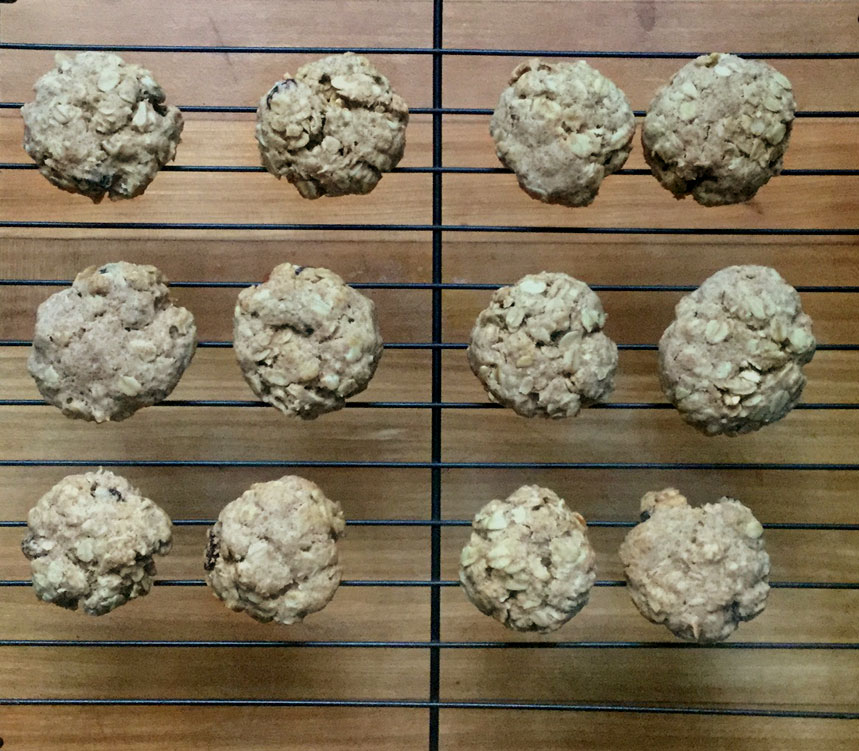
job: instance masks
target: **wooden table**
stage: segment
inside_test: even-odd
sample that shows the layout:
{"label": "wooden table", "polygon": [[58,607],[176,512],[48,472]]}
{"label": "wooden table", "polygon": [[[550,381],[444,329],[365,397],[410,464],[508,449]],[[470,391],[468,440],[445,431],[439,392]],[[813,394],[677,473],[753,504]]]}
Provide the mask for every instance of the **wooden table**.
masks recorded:
{"label": "wooden table", "polygon": [[[0,697],[40,698],[427,700],[431,655],[427,647],[11,646],[7,640],[275,640],[424,642],[430,638],[430,587],[343,586],[327,610],[292,628],[264,625],[230,612],[203,587],[174,585],[97,619],[38,603],[29,587],[0,587]],[[663,468],[622,469],[452,468],[440,472],[443,519],[466,520],[485,502],[529,481],[551,486],[591,521],[631,521],[643,491],[674,484],[699,503],[727,494],[741,498],[766,523],[857,523],[859,473],[846,469],[679,469],[674,463],[856,464],[859,454],[859,411],[807,408],[756,434],[734,439],[702,437],[667,409],[600,409],[565,422],[525,421],[506,410],[443,409],[441,459],[462,462],[653,462]],[[859,650],[819,649],[684,649],[635,645],[627,648],[440,648],[440,695],[443,702],[506,701],[832,712],[859,712]],[[0,519],[19,520],[42,493],[71,470],[57,466],[8,466],[8,460],[312,460],[426,462],[431,457],[429,408],[350,408],[304,425],[288,421],[270,408],[164,406],[143,411],[125,423],[99,426],[66,419],[50,406],[1,406],[0,419]],[[444,5],[444,46],[452,48],[800,52],[857,50],[857,4],[850,2],[449,0]],[[0,278],[69,279],[87,265],[120,259],[158,265],[172,280],[253,282],[281,261],[327,266],[354,282],[431,282],[431,231],[362,231],[14,228],[1,228]],[[234,2],[149,0],[137,2],[25,0],[2,8],[2,42],[423,47],[432,46],[432,3],[426,0]],[[448,231],[443,234],[444,282],[502,283],[542,269],[564,271],[595,285],[695,285],[718,269],[737,262],[773,265],[794,285],[859,285],[856,235],[546,234]],[[424,749],[429,710],[424,707],[187,707],[186,706],[0,706],[0,733],[10,751],[133,749]],[[266,173],[164,172],[138,200],[101,205],[58,191],[33,170],[3,170],[0,192],[1,221],[430,224],[433,176],[424,172],[386,175],[372,195],[310,202]],[[859,223],[859,176],[780,176],[747,205],[711,209],[676,201],[647,174],[609,177],[592,207],[578,210],[542,205],[521,192],[510,174],[444,174],[443,222],[447,225],[698,228],[855,228]],[[442,749],[856,749],[859,723],[835,719],[441,708]],[[174,104],[252,106],[274,81],[315,54],[133,52],[123,56],[150,67]],[[741,627],[732,642],[856,643],[859,589],[778,588],[762,617]],[[298,469],[340,501],[351,519],[430,519],[430,469],[348,467]],[[177,519],[209,519],[253,482],[281,476],[281,468],[165,466],[120,469]],[[768,529],[775,582],[859,582],[859,531],[833,529]],[[351,526],[342,552],[348,580],[427,580],[430,576],[430,526]],[[177,156],[179,165],[257,165],[252,113],[191,112]],[[622,587],[599,587],[585,610],[560,632],[530,642],[666,642],[671,634],[641,619]],[[785,165],[788,169],[859,169],[859,117],[797,119]],[[858,109],[859,60],[803,59],[774,62],[793,82],[801,111]],[[670,320],[681,291],[602,291],[610,335],[620,343],[654,343]],[[445,55],[444,107],[491,108],[519,57]],[[431,353],[427,349],[391,349],[362,401],[430,401]],[[387,342],[431,341],[431,290],[370,289]],[[201,348],[172,399],[252,399],[227,348]],[[859,403],[858,351],[820,351],[809,367],[804,403]],[[859,293],[807,292],[802,295],[821,344],[859,344]],[[497,167],[485,114],[443,117],[443,157],[445,166]],[[442,587],[440,610],[442,641],[523,641],[476,611],[457,587]],[[683,61],[610,57],[591,61],[625,91],[639,110]],[[196,315],[201,340],[229,340],[236,288],[181,288],[174,295]],[[414,108],[432,105],[432,55],[376,54],[373,59]],[[613,402],[661,402],[654,351],[623,350]],[[55,287],[0,286],[0,339],[30,339],[36,307]],[[2,49],[2,101],[27,101],[32,83],[52,65],[52,51]],[[162,579],[200,579],[205,526],[177,526],[174,552],[158,564]],[[443,290],[443,341],[463,342],[489,291]],[[443,350],[442,398],[447,402],[485,401],[460,349]],[[0,399],[38,398],[25,366],[26,347],[0,346]],[[591,531],[602,581],[623,577],[616,553],[624,528],[596,526]],[[432,165],[432,115],[417,114],[409,126],[405,168]],[[0,527],[0,579],[26,579],[30,573],[18,546],[24,530]],[[18,111],[0,110],[0,162],[26,162]],[[441,527],[442,579],[454,579],[466,526]],[[645,166],[638,142],[626,167]]]}

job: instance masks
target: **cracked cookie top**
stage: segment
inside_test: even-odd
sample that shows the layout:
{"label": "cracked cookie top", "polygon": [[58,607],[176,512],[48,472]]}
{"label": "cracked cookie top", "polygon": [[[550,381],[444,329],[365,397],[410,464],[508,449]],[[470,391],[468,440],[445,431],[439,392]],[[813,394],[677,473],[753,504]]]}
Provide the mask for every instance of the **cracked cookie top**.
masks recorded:
{"label": "cracked cookie top", "polygon": [[635,128],[634,117],[624,94],[612,81],[581,60],[574,63],[560,61],[546,62],[536,59],[519,65],[513,72],[509,86],[501,95],[490,124],[498,158],[516,174],[520,185],[530,196],[544,202],[572,206],[586,206],[594,200],[604,177],[620,169],[629,155]]}
{"label": "cracked cookie top", "polygon": [[193,357],[196,346],[196,328],[193,316],[188,310],[173,303],[163,273],[153,266],[116,262],[88,268],[77,275],[71,287],[51,296],[38,307],[32,350],[28,362],[29,371],[43,397],[69,417],[99,422],[124,420],[139,409],[160,402],[173,390]]}
{"label": "cracked cookie top", "polygon": [[795,104],[790,81],[767,63],[756,60],[746,60],[730,54],[711,53],[697,58],[683,67],[656,93],[645,118],[642,135],[645,158],[658,181],[678,198],[690,195],[704,207],[746,202],[773,176],[780,173],[795,113]]}
{"label": "cracked cookie top", "polygon": [[387,78],[377,71],[365,57],[346,52],[303,65],[293,78],[288,72],[260,101],[257,113],[256,134],[263,166],[278,178],[286,177],[304,198],[368,193],[376,186],[382,174],[394,168],[402,157],[405,146],[405,131],[408,120],[408,108],[404,100],[393,91]]}
{"label": "cracked cookie top", "polygon": [[478,609],[513,630],[548,632],[558,629],[586,605],[595,577],[595,556],[587,537],[585,521],[582,516],[570,510],[562,498],[549,489],[532,485],[521,487],[505,499],[489,501],[474,517],[470,539],[461,552],[460,577],[465,593]]}
{"label": "cracked cookie top", "polygon": [[56,55],[56,68],[43,75],[34,85],[35,101],[25,104],[21,111],[25,126],[24,148],[39,166],[39,170],[50,182],[64,190],[85,195],[97,203],[106,195],[112,200],[132,198],[143,193],[163,165],[174,158],[184,121],[178,108],[165,104],[165,94],[147,69],[123,61],[116,53],[82,52],[71,59],[61,54]]}
{"label": "cracked cookie top", "polygon": [[277,266],[263,284],[245,289],[239,294],[234,317],[234,351],[246,380],[258,397],[288,415],[311,419],[344,406],[346,398],[364,390],[373,376],[382,353],[382,341],[372,301],[348,285],[335,273],[323,268],[299,267],[286,263]]}
{"label": "cracked cookie top", "polygon": [[764,609],[769,589],[767,581],[770,565],[762,537],[763,527],[747,507],[735,499],[721,498],[718,502],[690,508],[685,497],[672,488],[646,493],[641,502],[643,521],[628,533],[618,552],[623,563],[630,596],[642,615],[655,624],[663,624],[677,636],[689,641],[707,643],[725,640],[735,630],[740,622],[752,619]]}
{"label": "cracked cookie top", "polygon": [[675,308],[675,319],[664,332],[659,344],[659,359],[662,388],[668,398],[680,412],[684,420],[708,435],[749,433],[784,417],[798,401],[807,380],[801,367],[812,359],[816,347],[811,318],[803,312],[798,293],[773,268],[747,265],[725,268],[708,278],[698,289],[682,298]]}
{"label": "cracked cookie top", "polygon": [[586,284],[563,273],[542,272],[525,276],[514,285],[501,288],[494,293],[489,306],[480,313],[473,328],[467,354],[471,369],[483,384],[491,399],[511,408],[522,416],[560,418],[577,415],[582,407],[601,400],[611,392],[618,359],[616,344],[601,331],[607,317],[599,298]]}
{"label": "cracked cookie top", "polygon": [[43,496],[28,514],[28,536],[22,541],[22,551],[31,562],[34,591],[40,599],[73,610],[80,605],[89,615],[102,615],[129,601],[150,591],[156,570],[153,554],[165,555],[171,548],[172,533],[170,517],[151,500],[145,497],[124,478],[109,471],[101,470],[65,477]]}
{"label": "cracked cookie top", "polygon": [[222,510],[215,525],[211,528],[204,563],[207,581],[215,593],[230,609],[244,612],[262,622],[275,621],[287,625],[301,621],[307,614],[323,609],[334,595],[341,578],[336,541],[344,533],[345,521],[339,504],[327,498],[317,485],[301,477],[286,476],[278,480],[255,484]]}

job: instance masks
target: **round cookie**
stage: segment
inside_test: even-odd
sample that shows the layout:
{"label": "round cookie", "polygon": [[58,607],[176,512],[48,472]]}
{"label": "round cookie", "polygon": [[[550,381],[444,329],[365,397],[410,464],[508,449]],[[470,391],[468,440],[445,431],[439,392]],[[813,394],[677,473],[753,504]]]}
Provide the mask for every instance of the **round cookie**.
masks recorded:
{"label": "round cookie", "polygon": [[163,510],[122,477],[101,469],[95,472],[66,476],[43,496],[28,514],[28,536],[22,541],[22,551],[31,562],[34,591],[40,599],[75,611],[80,603],[84,611],[91,615],[102,615],[135,598],[145,595],[150,591],[156,570],[153,554],[166,555],[171,547],[172,534],[170,518]]}
{"label": "round cookie", "polygon": [[599,298],[586,284],[563,273],[543,272],[522,277],[515,285],[498,289],[493,295],[489,306],[480,313],[472,331],[467,357],[472,370],[481,381],[492,400],[511,408],[521,416],[561,418],[577,415],[581,407],[601,400],[611,392],[618,360],[616,344],[601,332],[606,316]]}
{"label": "round cookie", "polygon": [[677,490],[668,488],[662,491],[646,493],[641,502],[642,521],[628,533],[619,551],[632,600],[643,616],[655,624],[663,624],[677,636],[686,640],[701,643],[719,642],[729,637],[741,621],[751,620],[764,609],[769,588],[767,580],[771,565],[762,540],[763,528],[748,508],[737,500],[722,497],[717,503],[692,508]]}
{"label": "round cookie", "polygon": [[55,68],[44,75],[34,85],[35,101],[25,104],[21,111],[25,124],[24,148],[39,166],[39,170],[51,183],[64,190],[85,195],[97,203],[107,194],[112,201],[141,195],[161,168],[174,157],[183,127],[182,115],[176,107],[164,105],[165,94],[147,69],[127,63],[113,53],[83,52],[70,59],[58,53]]}
{"label": "round cookie", "polygon": [[295,476],[286,476],[278,480],[255,484],[222,510],[216,523],[209,531],[204,565],[207,581],[218,598],[234,611],[244,611],[261,622],[275,621],[287,625],[299,622],[307,615],[325,607],[332,598],[341,580],[336,541],[344,532],[345,522],[340,505],[328,499],[314,482]]}
{"label": "round cookie", "polygon": [[239,295],[234,316],[234,350],[245,379],[258,397],[288,415],[308,419],[343,408],[346,398],[364,390],[373,376],[382,353],[382,341],[372,301],[344,283],[338,275],[324,268],[300,267],[285,263],[276,267],[263,284],[245,289]]}
{"label": "round cookie", "polygon": [[256,134],[263,166],[278,178],[284,177],[295,185],[302,197],[312,199],[320,197],[370,193],[379,181],[382,173],[392,170],[402,158],[405,146],[405,131],[409,116],[406,102],[393,91],[387,78],[377,71],[366,58],[351,52],[327,57],[300,67],[294,78],[288,72],[260,101],[257,113]]}
{"label": "round cookie", "polygon": [[790,81],[767,63],[719,53],[712,53],[697,58],[684,66],[656,93],[645,118],[641,136],[645,158],[657,180],[679,199],[691,194],[699,204],[711,207],[750,200],[762,186],[781,171],[795,112],[795,104]]}
{"label": "round cookie", "polygon": [[492,500],[481,509],[474,518],[470,540],[462,550],[460,561],[460,580],[468,597],[478,609],[513,630],[551,632],[561,627],[586,605],[595,577],[595,556],[587,537],[586,524],[582,516],[570,510],[564,501],[549,489],[532,485],[521,487],[504,500]]}
{"label": "round cookie", "polygon": [[490,129],[500,161],[515,173],[522,189],[532,197],[547,203],[571,206],[587,206],[594,200],[604,177],[620,169],[629,155],[635,128],[634,115],[623,92],[609,79],[581,60],[574,63],[561,61],[547,62],[535,59],[518,66],[513,72],[509,87],[503,91],[491,120]]}
{"label": "round cookie", "polygon": [[675,319],[664,332],[659,344],[660,375],[663,391],[687,422],[708,435],[724,434],[732,436],[757,430],[784,417],[798,402],[806,381],[801,367],[812,359],[816,346],[810,317],[802,311],[799,295],[774,269],[760,266],[732,266],[715,273],[696,290],[682,298],[675,308]]}
{"label": "round cookie", "polygon": [[124,420],[139,409],[160,402],[173,390],[192,358],[196,347],[196,329],[193,316],[188,310],[173,304],[163,274],[153,266],[118,262],[88,268],[77,275],[72,286],[49,297],[38,309],[32,350],[28,362],[29,371],[43,397],[69,417],[101,422]]}

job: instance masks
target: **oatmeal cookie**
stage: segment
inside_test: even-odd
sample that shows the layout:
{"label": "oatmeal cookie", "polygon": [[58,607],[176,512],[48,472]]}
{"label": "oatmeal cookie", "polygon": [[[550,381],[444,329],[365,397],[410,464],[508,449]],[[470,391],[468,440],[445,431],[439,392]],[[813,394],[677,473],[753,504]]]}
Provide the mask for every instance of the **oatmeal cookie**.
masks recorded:
{"label": "oatmeal cookie", "polygon": [[707,643],[722,641],[730,636],[742,621],[751,620],[764,610],[769,589],[767,579],[770,569],[769,557],[764,549],[763,528],[749,509],[737,500],[724,497],[715,503],[693,508],[677,490],[669,488],[661,491],[646,493],[641,504],[643,522],[631,530],[620,547],[620,557],[623,563],[630,596],[642,615],[653,623],[663,624],[677,636],[689,641]]}
{"label": "oatmeal cookie", "polygon": [[172,534],[170,517],[151,500],[145,497],[124,478],[105,470],[65,477],[41,498],[28,514],[28,535],[22,542],[23,553],[31,562],[34,592],[40,599],[75,611],[80,603],[84,611],[91,615],[102,615],[135,598],[145,595],[150,591],[156,570],[153,555],[166,555],[171,547]]}
{"label": "oatmeal cookie", "polygon": [[207,581],[216,595],[233,611],[243,611],[261,622],[275,621],[287,625],[299,622],[307,615],[323,609],[333,597],[341,578],[336,541],[344,533],[345,521],[339,504],[328,499],[314,483],[296,476],[286,476],[278,480],[256,484],[222,510],[216,523],[209,531],[204,564]]}
{"label": "oatmeal cookie", "polygon": [[261,98],[257,112],[256,134],[263,166],[277,178],[286,177],[304,198],[370,193],[379,181],[383,173],[392,170],[402,158],[405,146],[405,131],[409,117],[406,102],[393,91],[387,78],[377,71],[366,58],[352,53],[328,56],[302,66],[293,77],[288,73]]}
{"label": "oatmeal cookie", "polygon": [[116,53],[82,52],[71,59],[61,54],[56,55],[56,68],[43,75],[34,86],[35,100],[24,105],[21,112],[25,125],[24,148],[38,165],[41,173],[54,185],[69,192],[83,194],[97,203],[106,195],[112,200],[131,198],[142,194],[161,168],[174,158],[184,124],[179,109],[165,104],[165,94],[147,69],[123,61]]}
{"label": "oatmeal cookie", "polygon": [[766,62],[747,60],[728,54],[712,53],[697,58],[683,67],[656,93],[645,119],[641,135],[645,158],[657,180],[679,199],[691,194],[696,201],[706,207],[749,201],[762,186],[781,171],[795,113],[795,104],[790,81]]}

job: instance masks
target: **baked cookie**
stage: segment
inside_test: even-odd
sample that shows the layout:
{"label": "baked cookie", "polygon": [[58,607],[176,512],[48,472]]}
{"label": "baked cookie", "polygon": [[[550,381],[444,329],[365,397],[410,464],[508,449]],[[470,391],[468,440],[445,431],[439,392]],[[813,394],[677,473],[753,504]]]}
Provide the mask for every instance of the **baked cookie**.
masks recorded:
{"label": "baked cookie", "polygon": [[635,128],[634,117],[624,93],[610,80],[584,62],[544,61],[534,59],[518,66],[513,72],[509,87],[503,91],[490,123],[490,131],[496,145],[496,154],[503,164],[514,171],[522,189],[532,197],[547,203],[571,206],[587,206],[594,200],[604,177],[620,169],[629,155]]}
{"label": "baked cookie", "polygon": [[748,265],[727,267],[708,278],[698,289],[682,298],[675,308],[675,319],[664,332],[659,344],[660,375],[663,391],[688,423],[709,435],[723,434],[731,436],[754,431],[785,416],[798,402],[806,381],[801,367],[812,359],[816,345],[810,317],[803,312],[798,293],[772,268]]}
{"label": "baked cookie", "polygon": [[170,518],[163,510],[122,477],[101,469],[93,472],[65,477],[43,496],[28,514],[28,536],[22,541],[22,551],[31,562],[34,592],[42,600],[73,610],[80,604],[89,615],[102,615],[129,601],[150,591],[156,570],[153,554],[166,555],[171,547],[172,534]]}
{"label": "baked cookie", "polygon": [[244,611],[261,622],[275,621],[287,625],[299,622],[307,615],[323,609],[333,597],[341,578],[336,541],[344,533],[345,523],[340,504],[328,499],[314,482],[295,476],[286,476],[278,480],[255,484],[221,511],[217,522],[209,531],[204,565],[207,581],[218,598],[234,611]]}
{"label": "baked cookie", "polygon": [[588,540],[584,518],[569,509],[564,500],[547,488],[531,485],[521,487],[504,500],[492,500],[481,509],[474,518],[470,540],[460,555],[460,580],[468,597],[478,609],[513,630],[551,632],[561,627],[586,605],[595,577],[595,556]]}
{"label": "baked cookie", "polygon": [[645,118],[642,135],[645,158],[657,180],[679,199],[691,194],[696,201],[705,206],[732,204],[749,200],[772,177],[781,171],[795,112],[795,104],[790,81],[767,63],[713,52],[697,58],[684,66],[656,93]]}
{"label": "baked cookie", "polygon": [[28,362],[29,371],[43,397],[69,417],[101,422],[124,420],[139,409],[160,402],[173,390],[192,358],[196,348],[196,329],[192,313],[172,303],[163,274],[153,266],[118,262],[88,268],[77,275],[72,286],[49,297],[38,309],[32,350]]}
{"label": "baked cookie", "polygon": [[577,415],[581,407],[601,400],[611,392],[618,360],[616,344],[601,332],[606,316],[599,298],[586,284],[563,273],[542,272],[525,276],[512,286],[499,288],[493,295],[489,306],[480,313],[473,329],[467,355],[472,371],[480,379],[492,400],[511,408],[521,416],[561,418]]}
{"label": "baked cookie", "polygon": [[729,637],[741,621],[751,620],[764,609],[769,589],[767,579],[771,565],[762,540],[763,528],[748,508],[737,500],[722,497],[717,503],[692,508],[677,490],[668,488],[661,491],[646,493],[641,502],[642,521],[628,533],[619,550],[632,600],[643,616],[655,624],[663,624],[677,636],[685,640],[702,643],[719,642]]}
{"label": "baked cookie", "polygon": [[60,53],[56,57],[56,68],[43,75],[34,86],[35,101],[25,104],[21,111],[25,124],[24,148],[39,166],[39,170],[51,183],[64,190],[85,195],[97,203],[107,194],[112,201],[141,195],[161,168],[174,158],[184,121],[178,108],[164,104],[165,94],[147,69],[127,63],[114,53],[83,52],[70,59]]}
{"label": "baked cookie", "polygon": [[285,263],[276,267],[263,284],[245,289],[239,295],[234,316],[234,350],[246,381],[258,397],[288,415],[309,419],[343,407],[346,398],[364,390],[373,376],[382,353],[382,341],[372,301],[344,283],[338,275],[324,268],[300,267]]}
{"label": "baked cookie", "polygon": [[301,67],[293,78],[288,72],[260,101],[257,113],[256,134],[263,166],[277,178],[286,177],[304,198],[370,193],[379,181],[382,173],[392,170],[402,158],[405,146],[405,131],[409,116],[406,102],[393,91],[387,78],[378,72],[365,57],[351,53],[329,56]]}

